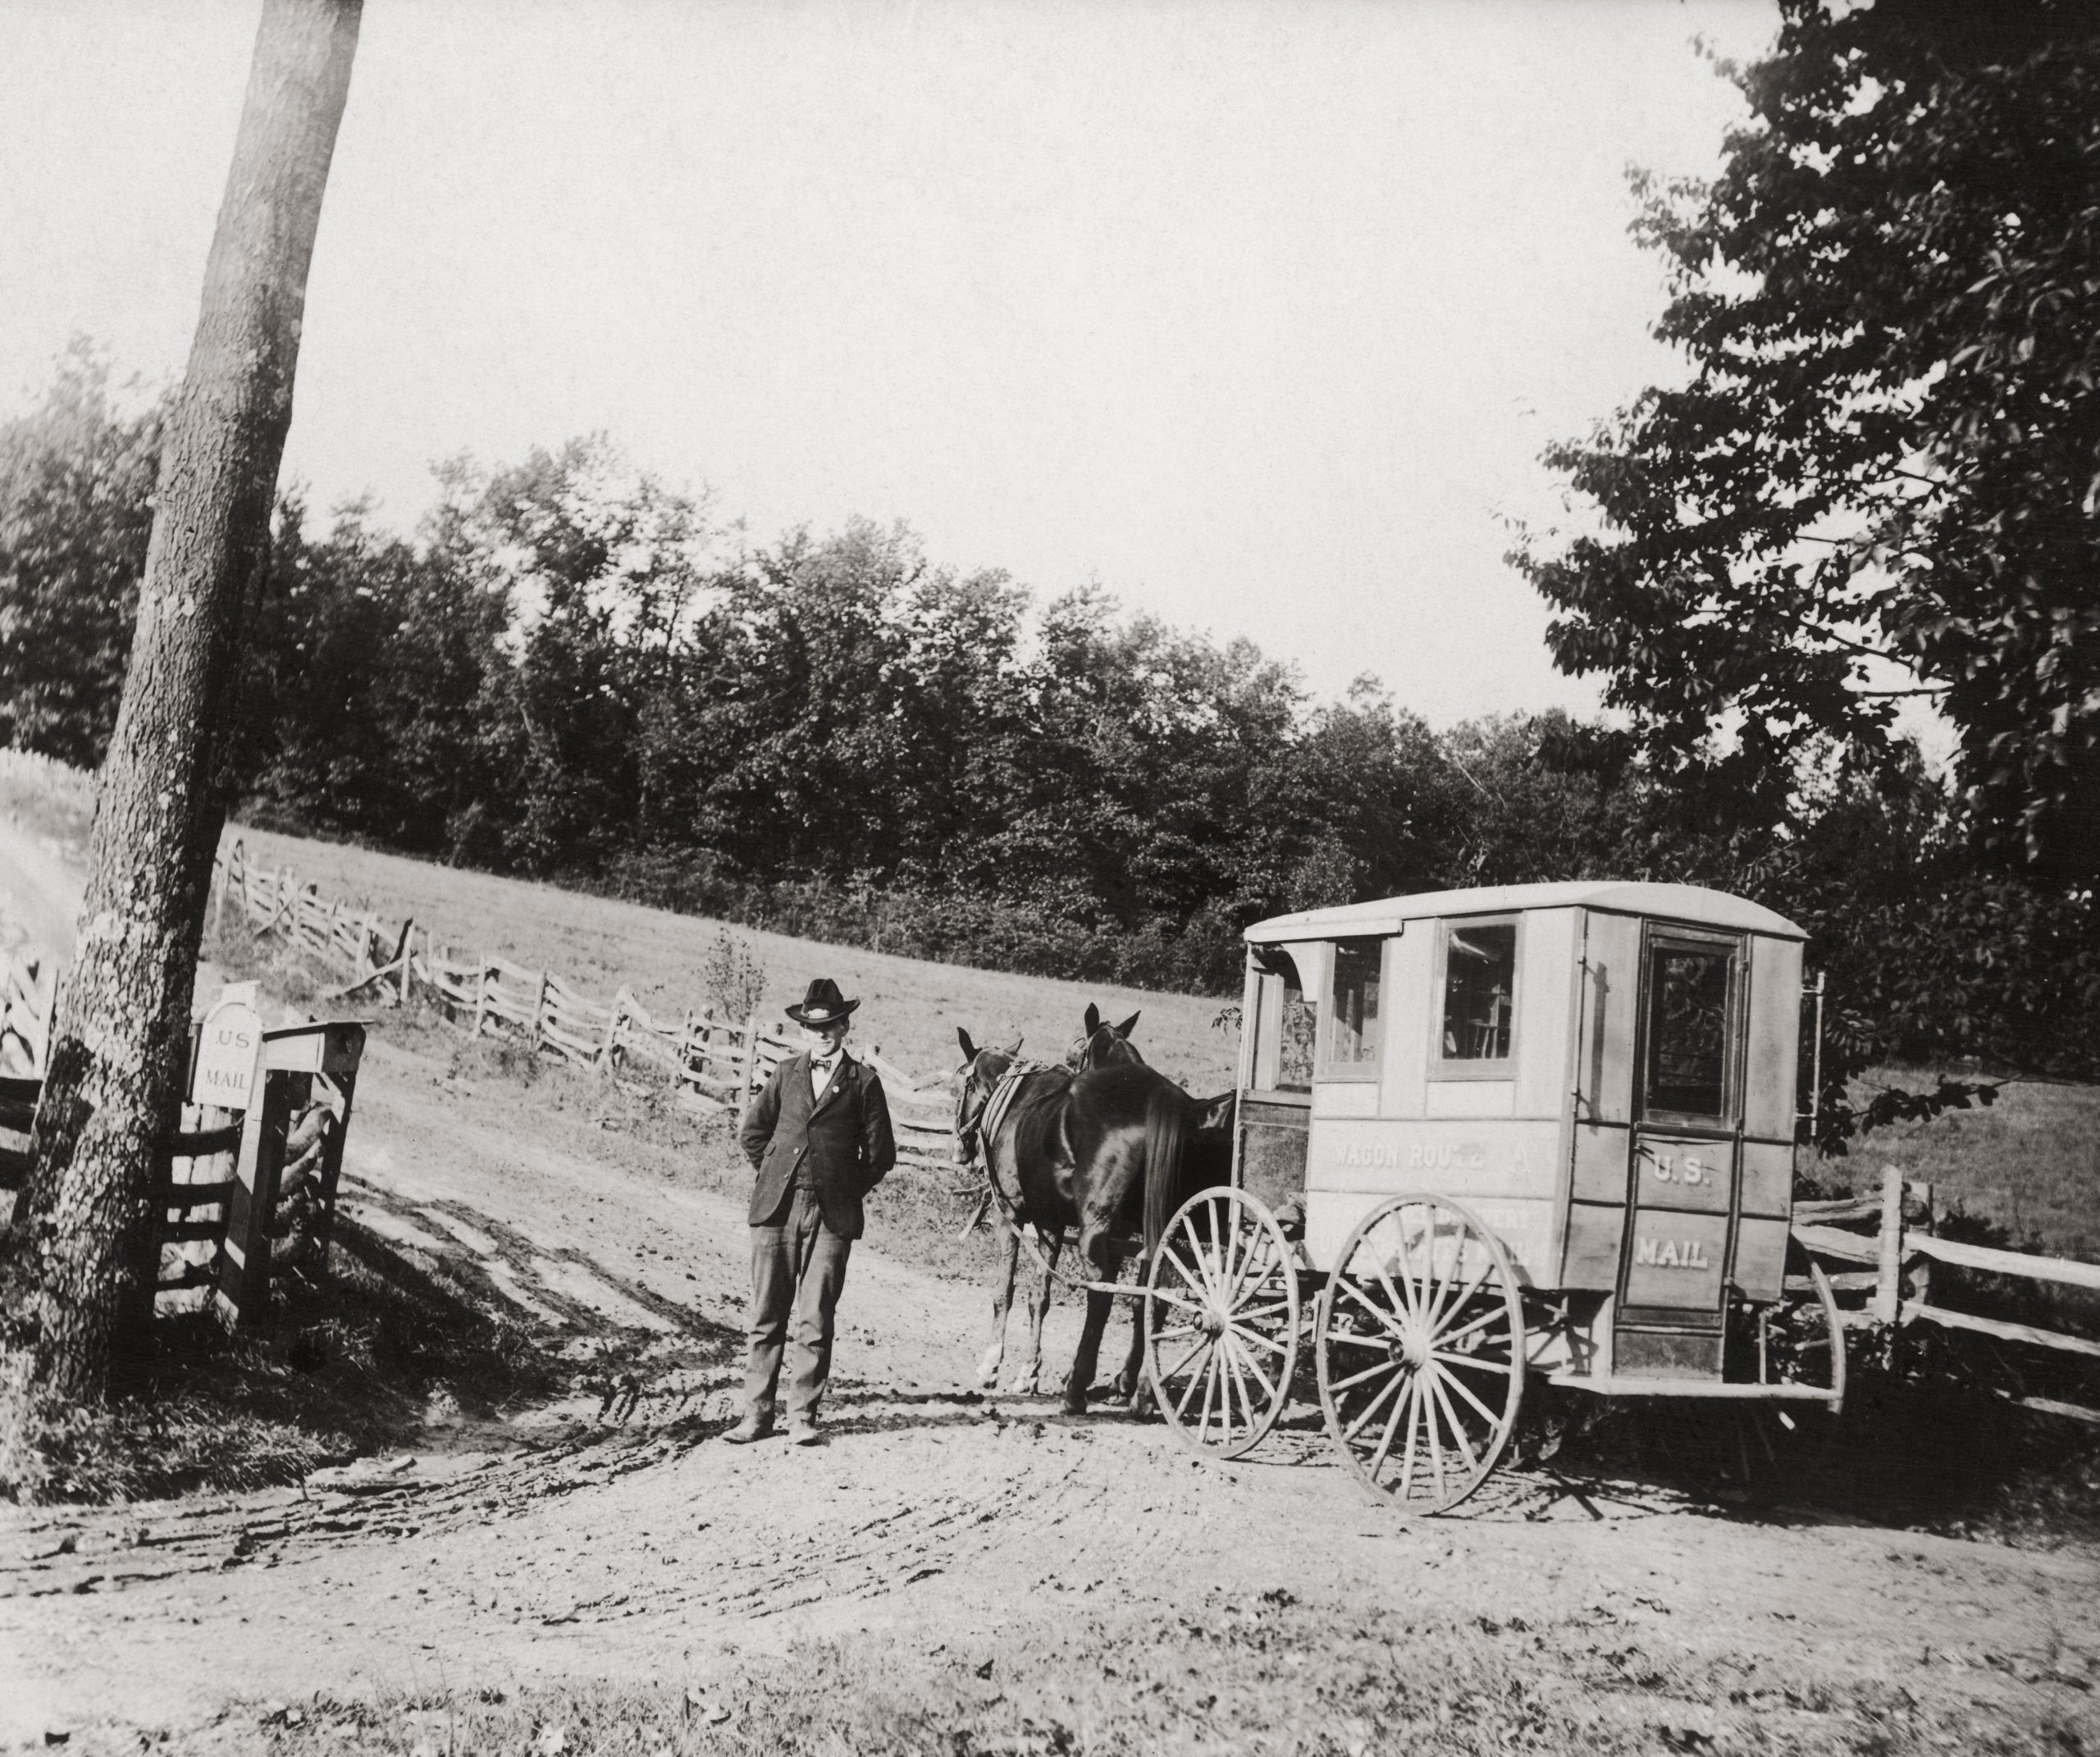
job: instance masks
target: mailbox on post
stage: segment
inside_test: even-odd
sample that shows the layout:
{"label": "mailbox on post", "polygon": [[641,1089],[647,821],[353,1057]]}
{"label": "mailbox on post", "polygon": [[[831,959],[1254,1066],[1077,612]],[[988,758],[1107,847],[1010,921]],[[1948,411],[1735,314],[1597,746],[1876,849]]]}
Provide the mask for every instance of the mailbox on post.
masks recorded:
{"label": "mailbox on post", "polygon": [[226,1321],[244,1329],[258,1327],[264,1318],[275,1239],[299,1233],[317,1261],[325,1261],[331,1236],[344,1147],[367,1029],[357,1022],[317,1022],[261,1033],[258,1099],[249,1105],[227,1203],[226,1233],[220,1257],[216,1303]]}

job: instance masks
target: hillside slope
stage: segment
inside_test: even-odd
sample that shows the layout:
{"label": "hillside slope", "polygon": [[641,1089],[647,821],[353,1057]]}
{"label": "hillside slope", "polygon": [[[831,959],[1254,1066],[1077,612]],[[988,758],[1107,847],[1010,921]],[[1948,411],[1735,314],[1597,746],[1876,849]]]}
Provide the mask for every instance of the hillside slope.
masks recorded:
{"label": "hillside slope", "polygon": [[[433,865],[390,854],[230,825],[224,844],[242,839],[249,859],[266,867],[290,866],[328,896],[415,920],[464,952],[495,952],[529,968],[552,970],[602,1000],[624,983],[646,1006],[672,1012],[706,999],[702,964],[724,924],[538,883]],[[1058,1058],[1079,1032],[1080,1015],[1091,1001],[1116,1020],[1142,1009],[1144,1017],[1134,1037],[1149,1061],[1196,1091],[1221,1091],[1232,1083],[1237,1030],[1212,1028],[1222,1005],[1217,999],[1051,980],[924,961],[737,927],[730,929],[766,968],[765,1003],[774,1009],[800,998],[812,978],[828,974],[865,1002],[856,1019],[856,1038],[917,1072],[955,1066],[958,1025],[981,1043],[1022,1038],[1028,1054]]]}

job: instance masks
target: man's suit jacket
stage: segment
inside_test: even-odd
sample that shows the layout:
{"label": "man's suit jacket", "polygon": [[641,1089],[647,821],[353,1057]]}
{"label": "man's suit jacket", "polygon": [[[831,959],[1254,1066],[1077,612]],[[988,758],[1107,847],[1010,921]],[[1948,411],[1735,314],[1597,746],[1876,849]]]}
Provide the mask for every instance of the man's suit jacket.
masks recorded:
{"label": "man's suit jacket", "polygon": [[801,1180],[814,1191],[825,1226],[839,1237],[857,1239],[863,1232],[862,1199],[895,1165],[896,1151],[886,1098],[879,1076],[864,1064],[850,1057],[841,1063],[821,1101],[815,1100],[809,1055],[801,1052],[781,1062],[741,1120],[740,1139],[743,1152],[757,1173],[748,1216],[751,1225],[778,1225],[788,1204],[790,1187],[799,1167]]}

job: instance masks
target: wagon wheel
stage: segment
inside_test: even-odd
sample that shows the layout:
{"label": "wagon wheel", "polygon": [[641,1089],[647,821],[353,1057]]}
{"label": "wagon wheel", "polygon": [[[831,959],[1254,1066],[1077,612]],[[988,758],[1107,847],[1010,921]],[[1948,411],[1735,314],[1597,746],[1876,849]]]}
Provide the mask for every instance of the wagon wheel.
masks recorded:
{"label": "wagon wheel", "polygon": [[1166,1225],[1150,1266],[1144,1310],[1147,1371],[1153,1393],[1173,1432],[1198,1453],[1223,1459],[1239,1456],[1256,1445],[1275,1425],[1288,1398],[1298,1357],[1301,1294],[1290,1248],[1274,1217],[1259,1201],[1232,1187],[1206,1190],[1183,1204]]}
{"label": "wagon wheel", "polygon": [[1828,1405],[1833,1415],[1842,1412],[1847,1387],[1847,1364],[1843,1320],[1828,1276],[1812,1259],[1807,1264],[1811,1287],[1806,1294],[1790,1297],[1781,1308],[1769,1343],[1776,1379],[1792,1384],[1810,1385],[1828,1391]]}
{"label": "wagon wheel", "polygon": [[1492,1471],[1514,1429],[1523,1388],[1525,1331],[1518,1277],[1504,1246],[1465,1208],[1444,1198],[1409,1194],[1378,1204],[1350,1234],[1320,1296],[1314,1323],[1318,1386],[1327,1431],[1362,1483],[1412,1514],[1445,1512],[1467,1499]]}

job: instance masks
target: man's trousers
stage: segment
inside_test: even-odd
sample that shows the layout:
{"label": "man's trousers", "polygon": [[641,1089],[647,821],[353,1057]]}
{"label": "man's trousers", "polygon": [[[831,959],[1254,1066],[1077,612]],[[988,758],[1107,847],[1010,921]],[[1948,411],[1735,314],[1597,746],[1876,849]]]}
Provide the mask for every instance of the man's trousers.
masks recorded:
{"label": "man's trousers", "polygon": [[751,1227],[752,1285],[746,1390],[747,1410],[763,1426],[774,1418],[776,1390],[792,1317],[793,1349],[786,1399],[791,1419],[814,1419],[828,1381],[836,1306],[843,1285],[851,1241],[835,1234],[824,1224],[814,1193],[797,1184],[777,1224]]}

